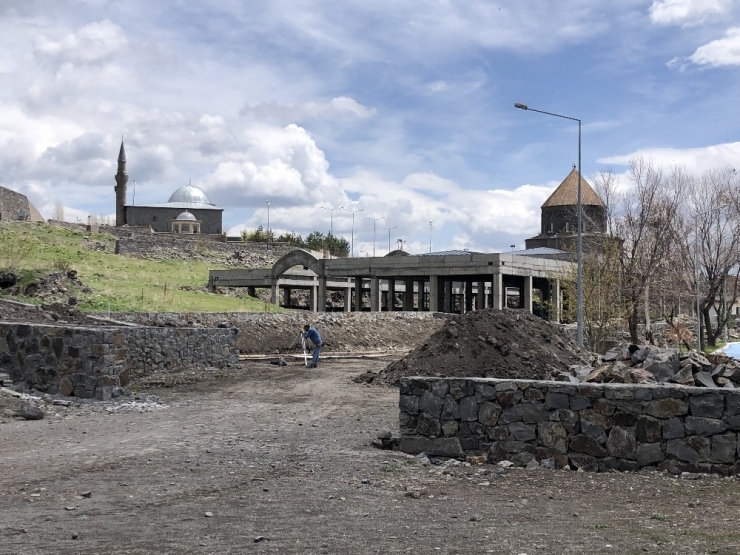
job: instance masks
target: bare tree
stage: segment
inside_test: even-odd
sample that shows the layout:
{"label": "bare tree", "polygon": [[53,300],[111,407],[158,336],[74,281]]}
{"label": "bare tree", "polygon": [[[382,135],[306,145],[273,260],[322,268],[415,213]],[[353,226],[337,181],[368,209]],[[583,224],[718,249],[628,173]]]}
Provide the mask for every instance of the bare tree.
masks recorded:
{"label": "bare tree", "polygon": [[[707,344],[714,346],[727,324],[730,315],[727,307],[737,302],[740,291],[738,281],[730,275],[740,260],[740,181],[733,169],[710,170],[694,178],[687,204],[682,211],[675,233],[684,263],[684,287],[687,291],[699,294],[699,307]],[[716,314],[716,327],[711,324],[712,313]]]}
{"label": "bare tree", "polygon": [[63,222],[65,217],[64,208],[61,202],[57,199],[52,215],[52,220],[59,221]]}
{"label": "bare tree", "polygon": [[667,179],[661,169],[655,167],[653,162],[638,157],[630,161],[629,173],[631,184],[630,190],[621,197],[621,209],[614,220],[614,234],[624,241],[621,262],[622,278],[621,283],[631,340],[635,343],[639,341],[637,329],[642,315],[645,320],[646,333],[651,334],[650,307],[650,284],[657,274],[661,264],[671,251],[674,244],[672,226],[678,212],[683,194],[683,181],[679,179]]}

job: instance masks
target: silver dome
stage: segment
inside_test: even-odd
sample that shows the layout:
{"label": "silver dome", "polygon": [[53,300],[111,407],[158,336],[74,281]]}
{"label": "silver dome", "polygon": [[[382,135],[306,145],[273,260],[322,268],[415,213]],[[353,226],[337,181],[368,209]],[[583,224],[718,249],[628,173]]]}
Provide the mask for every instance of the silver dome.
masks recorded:
{"label": "silver dome", "polygon": [[179,221],[185,220],[190,221],[197,221],[196,217],[191,213],[186,211],[182,213],[175,219]]}
{"label": "silver dome", "polygon": [[189,184],[180,188],[173,192],[168,201],[171,203],[178,202],[195,203],[208,204],[212,205],[213,204],[206,194],[202,190],[195,186]]}

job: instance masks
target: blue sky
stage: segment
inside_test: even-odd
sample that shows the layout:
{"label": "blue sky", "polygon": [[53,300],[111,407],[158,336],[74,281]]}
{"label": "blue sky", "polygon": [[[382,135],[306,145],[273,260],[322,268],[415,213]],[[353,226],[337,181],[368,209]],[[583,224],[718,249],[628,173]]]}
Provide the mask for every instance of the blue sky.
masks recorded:
{"label": "blue sky", "polygon": [[490,2],[435,0],[345,0],[333,3],[310,0],[201,0],[150,2],[3,0],[0,4],[0,184],[27,194],[48,218],[59,201],[70,221],[114,212],[113,177],[121,135],[127,141],[130,203],[136,179],[136,203],[166,201],[172,191],[191,180],[224,209],[225,227],[235,231],[267,224],[267,200],[274,231],[333,231],[350,239],[353,217],[339,206],[356,210],[354,228],[355,256],[373,253],[373,224],[367,217],[378,218],[376,253],[387,252],[389,226],[393,249],[402,237],[409,252],[427,252],[431,225],[433,250],[461,248],[491,252],[523,247],[525,238],[539,232],[540,205],[577,162],[577,124],[512,107],[515,101],[583,120],[583,175],[588,179],[607,167],[622,175],[631,156],[644,156],[665,167],[679,163],[692,171],[740,165],[737,91],[740,84],[740,0],[624,0],[620,2],[585,0]]}

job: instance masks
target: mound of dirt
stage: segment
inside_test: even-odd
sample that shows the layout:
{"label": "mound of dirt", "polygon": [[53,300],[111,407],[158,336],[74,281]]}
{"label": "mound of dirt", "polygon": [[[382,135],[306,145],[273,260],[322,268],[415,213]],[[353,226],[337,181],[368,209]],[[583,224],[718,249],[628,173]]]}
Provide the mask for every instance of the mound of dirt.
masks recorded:
{"label": "mound of dirt", "polygon": [[475,377],[527,379],[550,379],[560,372],[568,370],[569,366],[589,363],[590,354],[581,348],[556,325],[548,322],[525,311],[485,309],[448,319],[446,326],[432,335],[428,341],[412,351],[404,358],[387,366],[373,381],[398,384],[400,378],[407,376]]}

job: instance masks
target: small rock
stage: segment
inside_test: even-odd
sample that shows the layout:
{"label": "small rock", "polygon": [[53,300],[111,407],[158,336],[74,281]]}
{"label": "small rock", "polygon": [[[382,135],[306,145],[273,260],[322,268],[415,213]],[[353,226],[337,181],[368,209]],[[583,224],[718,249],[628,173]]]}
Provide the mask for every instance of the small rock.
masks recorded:
{"label": "small rock", "polygon": [[499,462],[498,461],[497,465],[503,468],[508,468],[513,466],[515,464],[510,461],[506,460],[504,460]]}
{"label": "small rock", "polygon": [[40,420],[44,418],[44,413],[41,409],[30,403],[23,402],[20,407],[20,408],[16,410],[16,415],[23,418],[27,420]]}
{"label": "small rock", "polygon": [[76,507],[74,506],[67,506],[66,505],[65,510],[70,511],[72,511],[76,509]]}
{"label": "small rock", "polygon": [[258,543],[264,541],[265,537],[263,536],[258,536],[253,539],[254,543]]}
{"label": "small rock", "polygon": [[71,539],[75,540],[79,538],[79,533],[75,532],[71,534]]}
{"label": "small rock", "polygon": [[92,494],[91,490],[86,492],[81,493],[78,495],[82,498],[90,498]]}
{"label": "small rock", "polygon": [[206,513],[205,511],[205,517],[209,518],[212,517],[213,517],[213,513],[211,511],[207,511]]}

